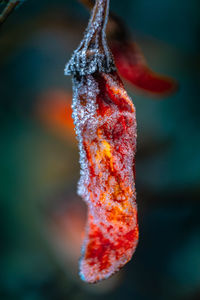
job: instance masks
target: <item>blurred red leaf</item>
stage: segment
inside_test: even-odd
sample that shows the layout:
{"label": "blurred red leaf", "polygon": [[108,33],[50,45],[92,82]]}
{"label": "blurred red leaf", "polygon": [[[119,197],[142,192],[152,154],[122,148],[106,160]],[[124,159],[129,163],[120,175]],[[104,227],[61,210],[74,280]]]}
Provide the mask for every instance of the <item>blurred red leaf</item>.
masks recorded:
{"label": "blurred red leaf", "polygon": [[134,42],[115,40],[110,43],[111,49],[114,56],[115,62],[117,67],[120,74],[125,80],[136,88],[146,93],[150,93],[161,97],[167,95],[171,93],[177,89],[177,82],[169,77],[161,75],[153,71],[149,68],[143,55],[138,45]]}

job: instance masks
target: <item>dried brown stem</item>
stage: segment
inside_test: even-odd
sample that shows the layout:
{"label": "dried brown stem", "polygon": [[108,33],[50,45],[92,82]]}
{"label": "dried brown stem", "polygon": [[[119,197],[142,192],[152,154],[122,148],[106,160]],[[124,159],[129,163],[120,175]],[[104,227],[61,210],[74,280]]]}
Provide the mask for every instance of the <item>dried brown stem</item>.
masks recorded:
{"label": "dried brown stem", "polygon": [[108,73],[115,70],[113,59],[107,44],[105,31],[107,23],[109,11],[109,0],[96,0],[94,7],[92,11],[90,20],[86,29],[83,39],[78,48],[74,52],[71,59],[67,65],[65,69],[65,74],[70,75],[78,73],[81,75],[91,74],[97,71],[101,72]]}
{"label": "dried brown stem", "polygon": [[[120,20],[122,19],[114,14],[115,13],[110,12],[109,14],[109,18],[107,32],[107,36],[112,39],[118,39],[126,41],[129,37],[129,32],[125,25],[124,24],[123,20]],[[77,0],[81,3],[88,9],[90,10],[94,7],[95,1],[96,0]]]}

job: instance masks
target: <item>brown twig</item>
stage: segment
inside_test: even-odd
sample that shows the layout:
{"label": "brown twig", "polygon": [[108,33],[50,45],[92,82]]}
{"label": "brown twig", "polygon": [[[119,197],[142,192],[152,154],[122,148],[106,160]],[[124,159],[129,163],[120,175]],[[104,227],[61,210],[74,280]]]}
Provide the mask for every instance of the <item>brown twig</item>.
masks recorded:
{"label": "brown twig", "polygon": [[20,2],[20,0],[17,0],[15,1],[10,2],[10,0],[8,3],[1,14],[0,15],[0,25],[2,25],[8,17],[14,10],[16,7]]}

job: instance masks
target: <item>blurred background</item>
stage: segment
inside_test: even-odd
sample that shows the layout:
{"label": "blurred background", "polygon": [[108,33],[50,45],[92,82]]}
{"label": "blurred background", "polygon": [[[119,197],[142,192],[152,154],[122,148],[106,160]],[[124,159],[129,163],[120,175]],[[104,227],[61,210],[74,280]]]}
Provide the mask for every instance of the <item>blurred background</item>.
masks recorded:
{"label": "blurred background", "polygon": [[136,183],[139,214],[140,241],[133,259],[117,274],[110,279],[92,286],[82,282],[78,276],[78,261],[86,214],[85,204],[76,194],[76,186],[79,176],[79,156],[71,116],[71,78],[64,76],[64,67],[72,52],[78,45],[89,17],[88,11],[76,0],[27,0],[12,13],[0,29],[0,93],[1,107],[0,111],[1,125],[0,159],[1,171],[0,207],[1,211],[1,263],[0,300],[47,300],[122,299],[146,300],[167,299],[195,300],[200,299],[200,131],[199,113],[200,109],[199,88],[200,70],[199,41],[200,25],[198,0],[165,0],[111,0],[111,10],[122,18],[129,28],[133,38],[140,46],[151,68],[156,71],[174,78],[179,82],[179,90],[164,99],[159,100],[151,96],[135,92],[127,87],[129,93],[136,107],[138,127],[138,147],[136,159]]}

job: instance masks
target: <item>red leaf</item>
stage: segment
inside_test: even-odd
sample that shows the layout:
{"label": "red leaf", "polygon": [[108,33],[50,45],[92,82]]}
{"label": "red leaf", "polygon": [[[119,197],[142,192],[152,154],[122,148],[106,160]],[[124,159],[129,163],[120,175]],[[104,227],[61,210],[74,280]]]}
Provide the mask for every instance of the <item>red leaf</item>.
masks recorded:
{"label": "red leaf", "polygon": [[164,96],[171,93],[177,89],[177,82],[169,77],[161,75],[157,73],[152,71],[148,66],[142,53],[138,45],[134,42],[124,41],[126,42],[115,41],[111,41],[111,49],[114,56],[115,62],[117,67],[120,74],[125,80],[136,88],[146,93],[150,93],[159,96]]}

